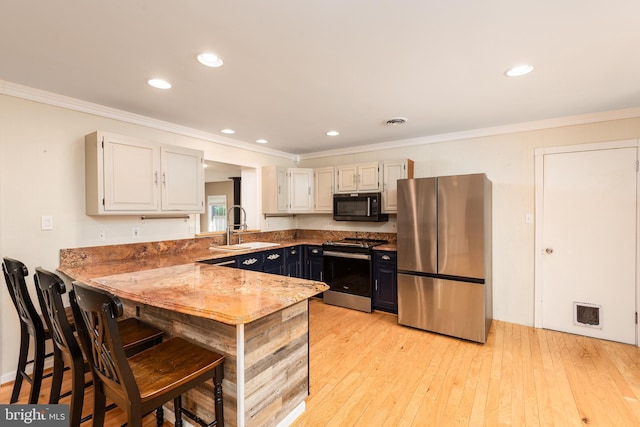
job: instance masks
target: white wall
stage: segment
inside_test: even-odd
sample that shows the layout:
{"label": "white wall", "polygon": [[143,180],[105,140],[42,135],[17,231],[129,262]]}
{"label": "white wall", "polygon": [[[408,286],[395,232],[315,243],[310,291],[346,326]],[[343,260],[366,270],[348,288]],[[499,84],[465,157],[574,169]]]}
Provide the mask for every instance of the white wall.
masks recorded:
{"label": "white wall", "polygon": [[[435,176],[484,172],[493,181],[493,271],[494,319],[527,325],[534,325],[534,224],[525,223],[525,214],[534,213],[534,152],[535,148],[640,138],[640,118],[634,118],[524,132],[430,144],[420,144],[355,154],[339,155],[302,160],[299,167],[316,167],[363,162],[377,160],[409,158],[415,161],[415,177]],[[298,216],[298,229],[313,229],[322,222],[318,219]]]}
{"label": "white wall", "polygon": [[[65,248],[183,238],[189,237],[188,224],[181,220],[140,221],[139,217],[90,217],[84,214],[84,135],[98,129],[203,150],[208,160],[237,164],[239,158],[250,169],[272,164],[293,167],[292,160],[205,141],[151,128],[4,95],[0,95],[0,255],[22,259],[32,271],[37,265],[53,270],[58,266],[59,250]],[[534,279],[534,226],[525,222],[525,214],[534,212],[534,148],[640,138],[640,118],[626,119],[430,144],[426,142],[395,148],[301,160],[300,167],[315,167],[389,159],[409,158],[415,160],[415,177],[483,172],[493,181],[494,279],[494,319],[528,325],[533,325]],[[243,194],[243,206],[256,205],[250,222],[259,223],[262,230],[275,230],[296,227],[307,229],[353,229],[353,224],[330,223],[330,215],[297,216],[295,220],[288,218],[263,218],[260,214],[262,185],[259,172]],[[17,358],[18,322],[5,286],[2,285],[0,327],[2,381],[12,380],[4,374],[14,371]],[[393,220],[386,224],[358,225],[362,231],[392,231]],[[40,231],[41,215],[53,215],[54,230]],[[131,239],[132,226],[141,227],[141,240]],[[107,231],[106,242],[98,242],[98,232],[101,228]],[[247,181],[252,173],[248,168]]]}
{"label": "white wall", "polygon": [[[261,227],[261,198],[256,196],[259,183],[254,169],[270,164],[294,167],[293,160],[214,143],[151,128],[4,95],[0,95],[0,256],[16,258],[24,262],[32,275],[37,265],[55,271],[59,262],[59,249],[68,248],[186,238],[194,236],[189,230],[195,230],[196,216],[192,215],[189,220],[171,219],[141,221],[140,216],[112,217],[89,217],[85,213],[84,156],[84,135],[100,130],[204,150],[206,160],[238,164],[240,158],[248,172],[247,190],[243,196],[249,198],[248,204],[254,212],[251,217],[252,227]],[[2,381],[13,380],[3,375],[15,370],[18,355],[19,323],[4,283],[0,292],[0,341],[1,345],[0,362]],[[54,228],[50,231],[40,231],[41,215],[52,215]],[[140,227],[141,239],[131,237],[131,227]],[[97,236],[100,230],[106,230],[106,241],[100,241]]]}

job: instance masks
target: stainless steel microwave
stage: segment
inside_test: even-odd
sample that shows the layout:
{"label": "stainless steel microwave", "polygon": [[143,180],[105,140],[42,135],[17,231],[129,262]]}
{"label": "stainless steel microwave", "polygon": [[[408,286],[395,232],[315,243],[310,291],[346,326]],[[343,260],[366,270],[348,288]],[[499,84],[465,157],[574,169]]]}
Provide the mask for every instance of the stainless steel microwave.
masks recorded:
{"label": "stainless steel microwave", "polygon": [[379,222],[388,221],[388,214],[381,214],[382,204],[381,193],[351,193],[347,194],[334,194],[333,203],[333,219],[339,221],[362,221]]}

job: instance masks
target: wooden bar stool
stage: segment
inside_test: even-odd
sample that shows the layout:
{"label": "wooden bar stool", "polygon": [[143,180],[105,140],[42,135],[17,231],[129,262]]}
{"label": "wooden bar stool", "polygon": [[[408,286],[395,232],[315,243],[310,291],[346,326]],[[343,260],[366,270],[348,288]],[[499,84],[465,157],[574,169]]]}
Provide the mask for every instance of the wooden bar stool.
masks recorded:
{"label": "wooden bar stool", "polygon": [[[173,338],[126,359],[116,321],[123,313],[122,303],[117,297],[105,291],[75,281],[73,286],[84,322],[78,322],[77,329],[79,337],[86,347],[91,348],[90,361],[95,375],[94,396],[94,426],[103,426],[104,420],[105,396],[110,399],[127,412],[129,427],[141,427],[142,417],[157,407],[173,399],[177,427],[182,426],[182,413],[202,425],[224,426],[222,394],[223,365],[224,357],[181,338]],[[209,379],[213,379],[215,419],[211,424],[207,424],[189,412],[183,409],[181,403],[181,394]]]}
{"label": "wooden bar stool", "polygon": [[[3,262],[3,272],[8,289],[20,320],[20,346],[18,364],[10,402],[15,403],[18,399],[23,381],[26,380],[31,384],[31,388],[28,403],[33,404],[38,403],[38,397],[40,392],[42,380],[50,375],[43,375],[44,363],[46,357],[52,356],[56,357],[56,353],[45,354],[45,341],[51,338],[51,334],[40,315],[36,310],[27,289],[25,277],[29,274],[25,265],[18,260],[4,257]],[[32,361],[27,360],[31,336],[34,340],[34,357]],[[33,364],[33,370],[30,376],[26,371],[27,364]],[[73,325],[71,309],[67,309],[66,314]]]}
{"label": "wooden bar stool", "polygon": [[[90,367],[84,360],[83,353],[75,336],[71,325],[66,315],[62,299],[62,295],[67,291],[65,285],[60,277],[53,273],[38,267],[34,276],[38,297],[45,320],[52,335],[54,350],[59,354],[55,363],[49,404],[54,404],[59,402],[64,365],[70,367],[72,378],[70,417],[70,426],[76,427],[91,417],[81,418],[84,396],[84,389],[86,385],[84,381],[85,373],[90,371]],[[129,356],[137,353],[161,342],[163,332],[134,318],[119,321],[117,326],[123,339],[125,354]],[[69,297],[74,314],[80,315],[80,311],[76,307],[73,291],[69,291]],[[162,420],[162,413],[158,413],[158,419]],[[76,323],[82,322],[82,318],[78,318]]]}

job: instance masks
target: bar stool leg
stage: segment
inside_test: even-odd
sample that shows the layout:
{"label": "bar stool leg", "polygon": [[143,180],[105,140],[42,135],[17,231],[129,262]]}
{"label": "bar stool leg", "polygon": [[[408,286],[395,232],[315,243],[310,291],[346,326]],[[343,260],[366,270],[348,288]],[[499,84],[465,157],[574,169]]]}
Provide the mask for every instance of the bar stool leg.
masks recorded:
{"label": "bar stool leg", "polygon": [[60,350],[54,345],[53,353],[54,351],[54,362],[50,395],[49,404],[56,404],[59,402],[64,371],[64,364]]}
{"label": "bar stool leg", "polygon": [[28,352],[30,341],[30,337],[27,331],[25,326],[21,322],[21,330],[20,349],[17,369],[10,402],[12,404],[18,400],[23,380],[23,374],[26,368]]}
{"label": "bar stool leg", "polygon": [[164,411],[162,406],[156,409],[156,423],[158,427],[161,427],[164,423]]}
{"label": "bar stool leg", "polygon": [[85,385],[84,378],[84,367],[81,360],[72,365],[72,390],[70,410],[70,426],[77,427],[81,424]]}
{"label": "bar stool leg", "polygon": [[106,397],[102,388],[102,384],[94,378],[94,408],[92,425],[96,427],[100,427],[104,426],[105,411],[106,403]]}
{"label": "bar stool leg", "polygon": [[37,404],[39,396],[42,381],[45,353],[45,341],[43,337],[34,337],[35,344],[34,361],[33,366],[32,381],[29,402],[31,404]]}
{"label": "bar stool leg", "polygon": [[182,427],[183,423],[182,422],[182,402],[181,395],[180,395],[175,398],[174,399],[174,406],[175,420],[174,427]]}
{"label": "bar stool leg", "polygon": [[224,377],[224,368],[222,364],[215,368],[215,375],[213,380],[214,384],[215,415],[216,421],[216,425],[221,427],[224,426],[223,406],[222,389],[222,381]]}

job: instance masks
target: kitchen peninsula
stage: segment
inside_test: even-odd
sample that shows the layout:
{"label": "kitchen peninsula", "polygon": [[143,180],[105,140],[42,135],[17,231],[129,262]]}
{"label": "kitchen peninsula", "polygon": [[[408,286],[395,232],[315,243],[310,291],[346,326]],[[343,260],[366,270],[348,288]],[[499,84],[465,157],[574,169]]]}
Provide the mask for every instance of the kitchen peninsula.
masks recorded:
{"label": "kitchen peninsula", "polygon": [[[225,356],[223,391],[225,425],[230,426],[264,426],[290,422],[304,410],[305,400],[309,391],[309,326],[308,299],[329,288],[321,282],[192,262],[205,259],[206,251],[186,252],[178,254],[96,262],[98,257],[87,256],[86,250],[91,248],[62,250],[59,271],[71,279],[112,292],[123,301],[126,317],[136,316],[162,329],[169,335],[179,335],[208,347]],[[183,396],[184,405],[206,420],[213,418],[213,393],[210,385],[205,384]]]}

